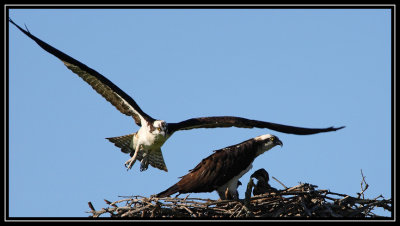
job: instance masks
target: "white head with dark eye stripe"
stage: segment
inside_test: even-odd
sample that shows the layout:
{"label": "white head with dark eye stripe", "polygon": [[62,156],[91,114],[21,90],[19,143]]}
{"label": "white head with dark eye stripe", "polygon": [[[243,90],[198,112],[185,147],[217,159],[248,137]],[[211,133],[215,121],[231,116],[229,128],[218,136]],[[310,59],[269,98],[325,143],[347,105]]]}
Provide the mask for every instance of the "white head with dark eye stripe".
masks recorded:
{"label": "white head with dark eye stripe", "polygon": [[265,152],[278,145],[280,145],[282,148],[283,144],[282,141],[276,136],[270,134],[267,134],[259,136],[254,139],[262,144],[259,146],[259,150],[257,152],[257,156]]}
{"label": "white head with dark eye stripe", "polygon": [[153,122],[154,131],[153,129],[152,133],[155,135],[161,135],[165,137],[166,135],[166,122],[163,120],[157,120]]}

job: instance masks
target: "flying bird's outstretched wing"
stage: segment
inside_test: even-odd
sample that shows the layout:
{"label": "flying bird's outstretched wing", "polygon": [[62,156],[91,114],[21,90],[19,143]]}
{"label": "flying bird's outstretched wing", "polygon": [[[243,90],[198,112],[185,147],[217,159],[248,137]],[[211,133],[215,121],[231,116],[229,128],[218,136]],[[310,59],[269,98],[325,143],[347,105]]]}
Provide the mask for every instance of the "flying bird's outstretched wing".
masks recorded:
{"label": "flying bird's outstretched wing", "polygon": [[[109,80],[98,72],[66,54],[46,43],[30,33],[28,29],[24,29],[19,26],[9,19],[10,23],[17,27],[23,33],[34,41],[42,48],[62,61],[66,67],[76,74],[86,82],[98,93],[102,96],[122,113],[128,116],[132,116],[135,121],[141,128],[138,132],[135,137],[131,134],[126,136],[109,138],[109,141],[113,142],[116,146],[121,148],[123,152],[131,154],[131,158],[125,163],[129,170],[137,159],[141,160],[141,170],[146,170],[149,164],[157,168],[167,171],[161,151],[161,147],[168,138],[175,132],[179,130],[187,130],[199,128],[236,127],[243,128],[266,128],[285,133],[301,135],[306,135],[334,131],[345,127],[333,128],[335,127],[323,128],[306,128],[290,126],[267,122],[247,119],[238,117],[225,116],[221,117],[212,117],[194,118],[176,123],[166,123],[162,120],[156,120],[142,111],[135,101],[123,91]],[[135,147],[131,144],[135,142]]]}
{"label": "flying bird's outstretched wing", "polygon": [[66,67],[72,71],[80,77],[92,87],[96,92],[100,94],[109,102],[114,106],[122,113],[128,116],[132,116],[137,124],[141,127],[141,119],[152,122],[154,121],[154,119],[142,111],[135,101],[123,91],[109,80],[105,77],[93,69],[53,47],[31,34],[29,31],[25,30],[9,19],[9,21],[25,34],[37,43],[41,47],[46,51],[53,55],[59,59],[64,63]]}
{"label": "flying bird's outstretched wing", "polygon": [[227,127],[250,128],[267,128],[275,131],[292,134],[301,135],[309,135],[324,132],[329,132],[338,130],[344,128],[344,126],[336,128],[332,127],[324,128],[309,128],[297,127],[291,126],[268,122],[248,119],[239,117],[227,116],[220,116],[218,117],[208,117],[194,118],[183,121],[176,123],[168,123],[168,132],[171,134],[177,131],[182,130],[187,130],[201,128],[212,128]]}

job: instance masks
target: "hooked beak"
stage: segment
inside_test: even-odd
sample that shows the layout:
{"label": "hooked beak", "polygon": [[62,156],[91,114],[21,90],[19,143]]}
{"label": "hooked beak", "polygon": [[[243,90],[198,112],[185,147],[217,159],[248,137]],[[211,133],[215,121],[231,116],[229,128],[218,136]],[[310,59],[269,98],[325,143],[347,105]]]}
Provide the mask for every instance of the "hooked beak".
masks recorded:
{"label": "hooked beak", "polygon": [[283,146],[283,142],[281,140],[280,141],[278,137],[275,137],[274,141],[275,145],[280,145],[282,147]]}

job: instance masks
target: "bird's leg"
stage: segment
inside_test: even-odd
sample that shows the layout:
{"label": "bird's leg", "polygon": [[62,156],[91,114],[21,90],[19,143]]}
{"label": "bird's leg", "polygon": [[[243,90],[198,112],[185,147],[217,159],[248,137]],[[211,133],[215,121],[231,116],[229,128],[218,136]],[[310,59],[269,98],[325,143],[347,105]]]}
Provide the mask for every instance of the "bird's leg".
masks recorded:
{"label": "bird's leg", "polygon": [[232,197],[231,198],[230,193],[228,187],[225,191],[224,196],[225,194],[225,198],[223,199],[231,199]]}
{"label": "bird's leg", "polygon": [[143,154],[140,167],[140,171],[144,171],[148,169],[149,162],[148,157],[148,155],[146,151]]}
{"label": "bird's leg", "polygon": [[125,166],[127,167],[127,170],[131,169],[136,160],[136,158],[141,146],[139,145],[141,144],[138,144],[135,149],[135,153],[134,154],[129,160],[125,162]]}
{"label": "bird's leg", "polygon": [[217,190],[220,200],[226,200],[227,198],[226,199],[226,194],[227,188],[225,192],[224,192]]}

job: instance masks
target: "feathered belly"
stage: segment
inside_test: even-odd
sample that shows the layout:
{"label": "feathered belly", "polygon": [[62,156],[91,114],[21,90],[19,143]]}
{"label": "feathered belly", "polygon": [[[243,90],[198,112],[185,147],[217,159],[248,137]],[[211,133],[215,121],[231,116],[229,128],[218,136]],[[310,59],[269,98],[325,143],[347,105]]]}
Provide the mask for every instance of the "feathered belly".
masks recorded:
{"label": "feathered belly", "polygon": [[139,144],[142,149],[149,150],[159,149],[166,141],[167,140],[164,136],[160,135],[156,135],[149,133],[138,133],[136,137],[135,137],[133,141],[135,147],[139,142]]}

